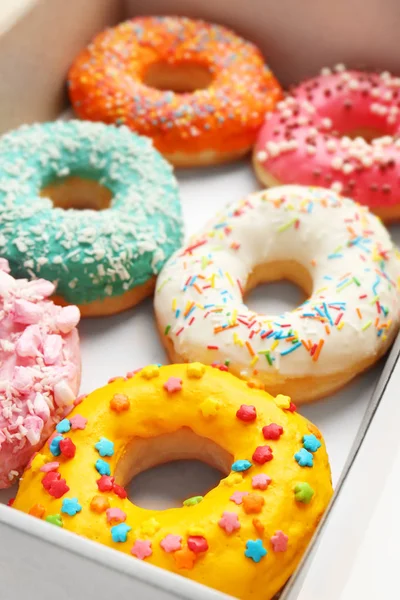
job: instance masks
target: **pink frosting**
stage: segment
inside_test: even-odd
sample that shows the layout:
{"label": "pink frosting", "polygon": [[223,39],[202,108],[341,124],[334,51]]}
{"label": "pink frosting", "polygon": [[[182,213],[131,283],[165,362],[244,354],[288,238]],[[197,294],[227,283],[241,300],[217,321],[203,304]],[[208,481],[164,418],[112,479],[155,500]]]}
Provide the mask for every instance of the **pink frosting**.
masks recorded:
{"label": "pink frosting", "polygon": [[[400,190],[398,183],[400,172],[400,141],[395,138],[400,132],[400,78],[386,73],[379,75],[345,70],[340,64],[333,72],[326,68],[321,75],[300,85],[278,105],[277,110],[268,114],[255,146],[255,161],[257,166],[283,185],[291,183],[329,187],[374,209],[396,205],[400,200]],[[374,131],[379,137],[368,142],[361,136],[367,130]],[[360,135],[352,139],[357,131]]]}
{"label": "pink frosting", "polygon": [[0,257],[0,489],[11,485],[26,466],[32,456],[49,436],[55,424],[69,412],[78,392],[80,380],[80,360],[79,339],[76,327],[79,321],[79,310],[76,306],[60,307],[47,299],[54,291],[54,285],[44,280],[28,281],[24,279],[15,280],[9,273],[8,262]]}

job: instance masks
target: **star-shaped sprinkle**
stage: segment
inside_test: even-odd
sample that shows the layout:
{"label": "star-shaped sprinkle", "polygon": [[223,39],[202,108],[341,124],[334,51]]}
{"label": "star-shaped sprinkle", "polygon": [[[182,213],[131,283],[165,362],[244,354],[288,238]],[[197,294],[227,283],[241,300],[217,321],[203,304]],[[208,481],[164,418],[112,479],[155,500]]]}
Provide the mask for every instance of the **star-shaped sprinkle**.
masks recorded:
{"label": "star-shaped sprinkle", "polygon": [[251,493],[243,498],[243,508],[246,514],[256,514],[260,513],[265,502],[264,498],[262,496],[252,493]]}
{"label": "star-shaped sprinkle", "polygon": [[99,453],[101,457],[113,456],[114,452],[114,443],[106,438],[105,437],[101,437],[99,442],[96,443],[95,446],[96,449]]}
{"label": "star-shaped sprinkle", "polygon": [[187,530],[187,534],[190,536],[196,536],[203,537],[205,536],[205,532],[204,528],[197,525],[191,525],[193,526],[189,526]]}
{"label": "star-shaped sprinkle", "polygon": [[282,409],[286,409],[286,410],[290,408],[291,400],[292,399],[288,396],[280,394],[278,394],[274,399],[277,406]]}
{"label": "star-shaped sprinkle", "polygon": [[245,491],[236,491],[231,495],[230,500],[238,505],[241,505],[243,500],[243,497],[249,494]]}
{"label": "star-shaped sprinkle", "polygon": [[57,432],[61,434],[69,432],[71,428],[71,424],[69,420],[65,418],[58,423],[56,427]]}
{"label": "star-shaped sprinkle", "polygon": [[247,460],[238,460],[233,463],[231,467],[232,471],[238,472],[242,472],[247,470],[251,468],[252,464]]}
{"label": "star-shaped sprinkle", "polygon": [[146,521],[143,522],[140,529],[142,534],[142,535],[151,537],[152,536],[159,531],[160,527],[160,523],[154,518],[151,518]]}
{"label": "star-shaped sprinkle", "polygon": [[178,535],[169,534],[163,538],[160,543],[160,545],[163,549],[165,552],[169,553],[174,552],[181,549],[182,545],[182,537]]}
{"label": "star-shaped sprinkle", "polygon": [[149,380],[159,376],[159,367],[156,365],[149,365],[140,370],[140,377]]}
{"label": "star-shaped sprinkle", "polygon": [[120,413],[126,411],[130,408],[130,402],[128,397],[124,394],[115,394],[111,400],[110,403],[110,409],[114,411],[115,412]]}
{"label": "star-shaped sprinkle", "polygon": [[270,477],[264,474],[258,474],[252,477],[252,485],[253,489],[258,489],[263,490],[267,489],[267,488],[271,481]]}
{"label": "star-shaped sprinkle", "polygon": [[208,397],[200,404],[199,408],[201,413],[206,419],[211,418],[216,416],[221,406],[221,402],[214,398]]}
{"label": "star-shaped sprinkle", "polygon": [[221,527],[226,533],[230,535],[241,527],[238,517],[237,513],[230,512],[224,511],[221,518],[218,522],[219,527]]}
{"label": "star-shaped sprinkle", "polygon": [[95,464],[96,469],[100,475],[107,475],[107,476],[111,475],[111,471],[110,466],[107,462],[101,459],[98,459]]}
{"label": "star-shaped sprinkle", "polygon": [[175,377],[169,377],[169,379],[165,382],[163,386],[165,390],[169,393],[175,393],[182,390],[182,379]]}
{"label": "star-shaped sprinkle", "polygon": [[111,528],[111,532],[112,540],[117,543],[123,543],[127,541],[127,536],[129,531],[131,531],[131,527],[124,523],[121,523],[112,527]]}
{"label": "star-shaped sprinkle", "polygon": [[67,493],[70,489],[66,483],[65,479],[62,479],[59,472],[51,471],[44,476],[41,483],[48,493],[53,497],[58,499]]}
{"label": "star-shaped sprinkle", "polygon": [[203,500],[203,496],[195,496],[185,500],[183,503],[184,506],[193,506],[199,503]]}
{"label": "star-shaped sprinkle", "polygon": [[127,516],[125,512],[120,509],[116,507],[114,508],[110,508],[106,510],[107,521],[108,523],[115,522],[123,522],[126,520]]}
{"label": "star-shaped sprinkle", "polygon": [[57,457],[61,455],[60,445],[60,441],[64,438],[60,435],[53,437],[50,443],[49,447],[50,451],[53,456]]}
{"label": "star-shaped sprinkle", "polygon": [[110,504],[108,498],[104,496],[97,495],[92,498],[90,505],[90,509],[94,512],[100,514],[106,511],[110,506]]}
{"label": "star-shaped sprinkle", "polygon": [[303,438],[303,445],[306,450],[313,453],[317,451],[321,446],[322,444],[314,434],[309,434],[311,435],[304,435]]}
{"label": "star-shaped sprinkle", "polygon": [[62,455],[66,458],[70,459],[74,458],[74,457],[76,453],[76,447],[72,440],[69,438],[63,438],[59,443],[59,448],[61,452]]}
{"label": "star-shaped sprinkle", "polygon": [[55,514],[53,515],[48,515],[45,519],[46,522],[50,523],[59,527],[63,527],[63,522],[60,514]]}
{"label": "star-shaped sprinkle", "polygon": [[302,467],[313,467],[313,457],[312,453],[308,452],[305,448],[301,448],[297,453],[295,453],[294,457],[298,464]]}
{"label": "star-shaped sprinkle", "polygon": [[153,554],[152,547],[152,542],[148,540],[143,540],[137,539],[134,544],[131,550],[131,554],[137,558],[143,560]]}
{"label": "star-shaped sprinkle", "polygon": [[57,471],[60,465],[60,463],[55,461],[51,462],[49,462],[42,465],[39,470],[40,472],[49,473],[47,472]]}
{"label": "star-shaped sprinkle", "polygon": [[193,568],[196,560],[196,554],[188,548],[185,548],[178,551],[174,552],[173,556],[177,566],[176,568],[189,570]]}
{"label": "star-shaped sprinkle", "polygon": [[253,454],[252,459],[255,463],[260,464],[264,464],[267,462],[271,461],[273,458],[273,453],[271,448],[267,445],[263,446],[261,446],[257,447]]}
{"label": "star-shaped sprinkle", "polygon": [[189,536],[187,541],[188,547],[190,550],[197,554],[200,553],[205,552],[209,549],[208,543],[205,537],[201,536]]}
{"label": "star-shaped sprinkle", "polygon": [[256,420],[257,416],[256,408],[254,406],[250,405],[246,405],[242,404],[236,413],[236,417],[240,420],[244,421],[245,422],[252,422]]}
{"label": "star-shaped sprinkle", "polygon": [[310,503],[311,500],[314,494],[313,488],[306,482],[299,482],[294,488],[295,500],[306,504]]}
{"label": "star-shaped sprinkle", "polygon": [[274,552],[284,552],[287,550],[288,540],[288,536],[284,534],[281,530],[279,530],[275,532],[275,533],[271,538],[271,542]]}
{"label": "star-shaped sprinkle", "polygon": [[44,454],[37,453],[33,458],[29,467],[34,471],[42,470],[41,469],[46,463],[47,460]]}
{"label": "star-shaped sprinkle", "polygon": [[268,425],[263,427],[262,432],[265,440],[278,440],[283,433],[283,428],[279,425],[275,423],[272,423]]}
{"label": "star-shaped sprinkle", "polygon": [[77,498],[64,498],[62,504],[61,512],[69,515],[70,516],[74,516],[82,510],[82,506],[79,503]]}
{"label": "star-shaped sprinkle", "polygon": [[40,519],[42,519],[45,513],[45,508],[43,505],[39,504],[34,504],[29,511],[29,513],[30,515]]}
{"label": "star-shaped sprinkle", "polygon": [[84,430],[86,426],[88,419],[87,419],[82,416],[78,414],[75,414],[74,416],[69,419],[70,421],[72,431],[73,430]]}
{"label": "star-shaped sprinkle", "polygon": [[237,472],[232,472],[234,473],[230,473],[227,477],[222,480],[221,481],[222,484],[228,487],[232,487],[242,482],[243,480],[243,476],[242,474]]}
{"label": "star-shaped sprinkle", "polygon": [[267,551],[264,547],[261,539],[254,540],[256,541],[251,540],[247,541],[246,544],[245,556],[253,560],[254,562],[259,563],[261,559],[267,555]]}
{"label": "star-shaped sprinkle", "polygon": [[254,517],[252,521],[252,523],[259,535],[263,535],[264,531],[265,531],[265,527],[264,525],[258,517]]}
{"label": "star-shaped sprinkle", "polygon": [[114,486],[114,477],[108,476],[102,476],[96,481],[99,491],[104,492],[112,491]]}
{"label": "star-shaped sprinkle", "polygon": [[128,495],[126,489],[121,486],[115,483],[113,485],[113,491],[116,495],[122,499],[128,498],[127,497]]}
{"label": "star-shaped sprinkle", "polygon": [[199,379],[204,375],[205,371],[205,366],[198,362],[194,362],[196,363],[192,363],[188,364],[187,369],[187,373],[189,378],[194,378]]}

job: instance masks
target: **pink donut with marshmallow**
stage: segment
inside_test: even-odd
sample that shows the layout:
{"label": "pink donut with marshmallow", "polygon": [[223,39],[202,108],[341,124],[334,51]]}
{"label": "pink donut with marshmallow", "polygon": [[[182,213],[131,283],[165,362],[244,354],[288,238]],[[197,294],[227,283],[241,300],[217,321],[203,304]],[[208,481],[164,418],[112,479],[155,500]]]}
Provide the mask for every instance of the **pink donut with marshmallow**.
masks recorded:
{"label": "pink donut with marshmallow", "polygon": [[259,134],[254,150],[253,163],[258,177],[265,186],[295,183],[304,185],[328,187],[367,206],[385,221],[390,221],[400,218],[400,77],[394,77],[388,73],[374,74],[347,70],[339,64],[334,70],[324,69],[319,77],[307,81],[298,86],[278,105],[276,110],[268,114]]}
{"label": "pink donut with marshmallow", "polygon": [[28,281],[24,279],[14,279],[9,273],[8,261],[0,258],[0,489],[8,487],[14,483],[35,452],[51,434],[55,424],[72,410],[80,384],[80,360],[79,337],[76,327],[80,319],[80,313],[77,306],[59,307],[47,298],[54,293],[55,285],[43,279]]}

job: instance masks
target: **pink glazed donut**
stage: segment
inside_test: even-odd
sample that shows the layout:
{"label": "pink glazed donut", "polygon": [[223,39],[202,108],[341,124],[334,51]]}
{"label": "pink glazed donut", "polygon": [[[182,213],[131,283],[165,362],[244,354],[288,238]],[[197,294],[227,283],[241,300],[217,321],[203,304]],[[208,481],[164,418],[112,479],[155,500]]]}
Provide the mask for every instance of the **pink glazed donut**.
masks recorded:
{"label": "pink glazed donut", "polygon": [[40,279],[29,282],[25,279],[14,279],[9,273],[8,261],[0,258],[0,489],[8,487],[16,480],[35,452],[52,432],[53,426],[73,408],[80,382],[80,360],[79,339],[76,327],[81,317],[77,306],[60,307],[46,299],[54,293],[55,286],[46,280]]}
{"label": "pink glazed donut", "polygon": [[267,115],[254,149],[253,162],[256,173],[263,184],[269,186],[294,183],[306,185],[328,187],[367,206],[385,221],[400,219],[400,79],[387,73],[373,74],[347,70],[340,64],[334,70],[324,69],[319,77],[307,81],[296,88],[277,107],[275,111]]}

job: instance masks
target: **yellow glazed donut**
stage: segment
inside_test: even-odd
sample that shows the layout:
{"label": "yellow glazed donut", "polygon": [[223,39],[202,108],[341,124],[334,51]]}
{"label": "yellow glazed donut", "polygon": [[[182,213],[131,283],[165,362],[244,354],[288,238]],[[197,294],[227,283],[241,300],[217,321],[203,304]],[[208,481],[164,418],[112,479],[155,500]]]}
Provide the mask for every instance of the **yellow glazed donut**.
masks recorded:
{"label": "yellow glazed donut", "polygon": [[[319,431],[303,417],[295,413],[295,408],[287,396],[273,396],[254,388],[230,374],[198,363],[186,365],[148,366],[136,374],[114,380],[106,386],[92,393],[57,427],[58,431],[34,459],[22,478],[14,507],[131,555],[242,599],[269,600],[282,587],[297,565],[331,497],[332,489],[327,453]],[[128,499],[124,486],[138,473],[157,464],[182,459],[199,459],[223,471],[226,477],[203,497],[187,498],[182,507],[159,511],[139,508]]]}

